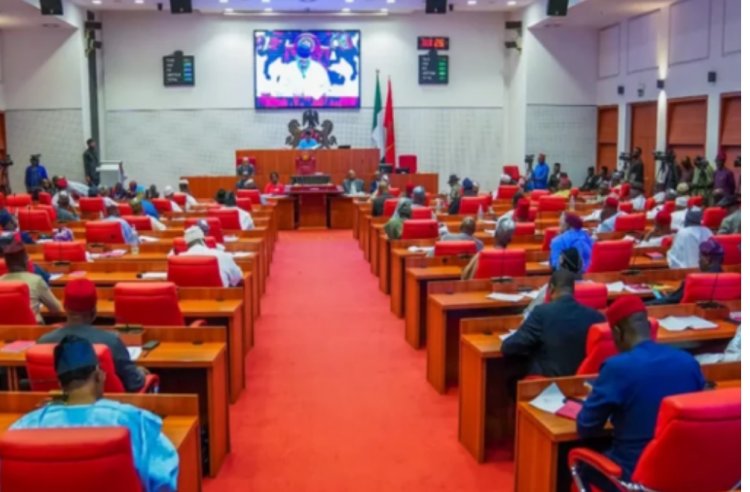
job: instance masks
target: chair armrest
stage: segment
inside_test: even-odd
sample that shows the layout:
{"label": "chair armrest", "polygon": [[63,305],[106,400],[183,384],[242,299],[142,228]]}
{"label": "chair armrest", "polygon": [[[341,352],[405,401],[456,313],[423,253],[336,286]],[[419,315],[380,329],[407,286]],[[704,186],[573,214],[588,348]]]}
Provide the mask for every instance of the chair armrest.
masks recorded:
{"label": "chair armrest", "polygon": [[206,320],[200,319],[192,322],[189,326],[189,327],[194,328],[204,326],[208,325],[207,324]]}
{"label": "chair armrest", "polygon": [[571,469],[575,468],[578,464],[582,462],[595,469],[614,484],[619,485],[618,480],[622,475],[622,471],[621,467],[605,456],[595,451],[585,448],[573,448],[568,455],[568,464]]}
{"label": "chair armrest", "polygon": [[155,374],[146,374],[145,379],[144,386],[137,393],[158,393],[159,389],[159,376]]}

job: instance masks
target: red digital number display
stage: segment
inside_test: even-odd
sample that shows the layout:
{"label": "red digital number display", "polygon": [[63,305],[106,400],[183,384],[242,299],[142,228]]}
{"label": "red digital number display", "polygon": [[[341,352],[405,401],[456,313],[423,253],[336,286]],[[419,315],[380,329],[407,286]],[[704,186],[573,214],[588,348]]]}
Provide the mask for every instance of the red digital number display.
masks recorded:
{"label": "red digital number display", "polygon": [[419,36],[418,39],[418,49],[423,50],[449,50],[449,38],[447,37]]}

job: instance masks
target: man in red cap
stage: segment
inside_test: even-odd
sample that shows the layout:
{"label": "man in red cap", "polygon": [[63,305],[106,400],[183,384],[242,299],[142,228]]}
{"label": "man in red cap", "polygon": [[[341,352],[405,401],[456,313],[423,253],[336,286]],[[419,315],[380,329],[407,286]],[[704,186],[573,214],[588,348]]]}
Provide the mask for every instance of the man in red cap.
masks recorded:
{"label": "man in red cap", "polygon": [[657,247],[661,245],[664,238],[673,236],[673,233],[671,229],[672,215],[668,210],[662,210],[657,213],[654,219],[654,228],[647,232],[643,240],[639,245],[643,247]]}
{"label": "man in red cap", "polygon": [[64,306],[67,317],[67,322],[63,327],[43,335],[37,343],[50,343],[57,344],[68,335],[73,335],[87,340],[93,344],[104,344],[110,349],[114,362],[117,374],[127,392],[135,392],[140,390],[145,382],[145,376],[148,372],[145,368],[139,367],[134,364],[125,345],[115,333],[105,331],[92,326],[96,316],[97,294],[96,287],[90,279],[78,278],[67,283],[64,292]]}
{"label": "man in red cap", "polygon": [[[612,332],[614,342],[620,354],[611,357],[602,366],[599,374],[577,418],[577,427],[579,435],[584,438],[599,435],[607,422],[611,421],[614,429],[612,448],[604,454],[622,468],[622,479],[628,481],[644,448],[653,437],[659,407],[664,398],[678,394],[702,391],[706,385],[698,363],[690,354],[668,345],[655,343],[651,337],[651,330],[645,306],[638,296],[626,295],[618,298],[607,310],[607,316]],[[579,472],[583,480],[598,487],[604,491],[619,490],[592,468],[584,465],[579,467]]]}
{"label": "man in red cap", "polygon": [[603,233],[614,232],[616,218],[620,213],[618,210],[619,206],[619,202],[617,198],[613,196],[608,196],[605,200],[600,215],[600,223],[596,230],[596,233]]}

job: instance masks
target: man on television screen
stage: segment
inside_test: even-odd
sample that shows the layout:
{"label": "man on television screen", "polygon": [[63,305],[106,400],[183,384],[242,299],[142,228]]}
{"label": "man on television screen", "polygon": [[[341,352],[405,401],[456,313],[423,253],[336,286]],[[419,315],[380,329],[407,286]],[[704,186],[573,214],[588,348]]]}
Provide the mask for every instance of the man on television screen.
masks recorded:
{"label": "man on television screen", "polygon": [[304,132],[304,133],[297,146],[297,149],[304,150],[313,150],[319,148],[320,146],[319,142],[313,138],[312,131],[308,130]]}
{"label": "man on television screen", "polygon": [[330,88],[330,82],[328,73],[321,63],[312,58],[315,40],[309,37],[303,37],[297,41],[295,53],[295,60],[290,63],[282,65],[279,71],[277,90],[277,97],[303,97],[317,100],[327,94]]}

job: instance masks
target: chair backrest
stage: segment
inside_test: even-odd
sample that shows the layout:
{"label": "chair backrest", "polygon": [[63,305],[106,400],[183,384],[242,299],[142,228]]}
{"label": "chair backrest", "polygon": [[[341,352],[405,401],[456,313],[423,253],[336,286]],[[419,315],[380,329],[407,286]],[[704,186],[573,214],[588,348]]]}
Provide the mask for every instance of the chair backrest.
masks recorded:
{"label": "chair backrest", "polygon": [[542,246],[542,251],[550,251],[550,244],[553,239],[558,235],[560,231],[560,227],[549,227],[544,230]]}
{"label": "chair backrest", "polygon": [[214,217],[220,220],[222,230],[241,230],[241,226],[239,214],[239,211],[235,209],[217,208],[219,209],[212,209],[207,211],[208,217]]}
{"label": "chair backrest", "polygon": [[42,210],[46,212],[50,218],[50,219],[53,223],[57,221],[57,214],[56,210],[52,205],[46,204],[39,204],[34,207],[34,208],[38,210]]}
{"label": "chair backrest", "polygon": [[520,179],[520,170],[518,166],[516,165],[504,165],[502,170],[504,174],[508,175],[512,180],[517,181]]}
{"label": "chair backrest", "polygon": [[620,186],[620,200],[624,200],[628,198],[630,193],[630,188],[631,188],[629,183],[622,183]]}
{"label": "chair backrest", "polygon": [[43,252],[44,260],[48,262],[64,261],[67,262],[83,262],[87,260],[86,255],[86,244],[82,241],[74,241],[72,242],[48,242],[43,244]]}
{"label": "chair backrest", "polygon": [[434,256],[474,255],[476,252],[476,245],[474,241],[437,241],[435,244]]}
{"label": "chair backrest", "polygon": [[32,199],[31,195],[27,194],[12,194],[6,196],[6,206],[10,208],[16,208],[30,206],[32,203]]}
{"label": "chair backrest", "polygon": [[5,492],[38,491],[74,492],[95,492],[105,490],[109,492],[142,492],[142,487],[138,473],[134,465],[132,445],[128,429],[124,427],[80,427],[76,428],[50,428],[6,431],[0,438],[0,459],[3,465],[0,469],[0,489]]}
{"label": "chair backrest", "polygon": [[250,199],[253,205],[261,205],[261,194],[259,190],[254,190],[240,189],[242,190],[237,190],[236,195],[237,199],[242,198],[246,198]]}
{"label": "chair backrest", "polygon": [[164,198],[154,198],[150,200],[154,206],[159,213],[166,213],[172,211],[172,207],[171,200]]}
{"label": "chair backrest", "polygon": [[722,245],[724,252],[723,265],[739,265],[741,261],[741,253],[740,248],[741,238],[741,234],[727,234],[723,235],[717,235],[713,238]]}
{"label": "chair backrest", "polygon": [[145,231],[149,231],[153,230],[151,219],[149,216],[145,215],[136,216],[134,215],[127,215],[120,217],[124,220],[134,228],[137,232]]}
{"label": "chair backrest", "polygon": [[181,255],[168,257],[167,280],[174,283],[180,287],[222,287],[223,285],[219,268],[218,259],[214,256],[191,256]]}
{"label": "chair backrest", "polygon": [[248,212],[252,212],[252,200],[249,198],[236,198],[236,206],[239,208]]}
{"label": "chair backrest", "polygon": [[256,166],[257,162],[256,157],[254,156],[245,156],[241,157],[237,157],[236,160],[236,166],[242,165],[242,161],[243,157],[247,157],[248,159],[248,163],[254,165],[252,166]]}
{"label": "chair backrest", "polygon": [[591,261],[588,271],[589,273],[619,271],[625,270],[629,268],[631,263],[633,248],[633,242],[629,240],[611,240],[609,241],[596,241],[593,246]]}
{"label": "chair backrest", "polygon": [[683,297],[681,303],[692,303],[702,301],[727,301],[740,300],[741,288],[741,273],[691,273],[686,276],[685,280]]}
{"label": "chair backrest", "polygon": [[171,197],[174,202],[184,209],[187,203],[187,195],[183,193],[175,192]]}
{"label": "chair backrest", "polygon": [[132,208],[129,203],[117,203],[117,206],[120,216],[130,215],[134,214]]}
{"label": "chair backrest", "polygon": [[412,214],[411,219],[421,219],[423,220],[432,219],[433,215],[432,209],[428,207],[422,206],[412,206]]}
{"label": "chair backrest", "polygon": [[400,195],[400,188],[396,187],[389,187],[389,194],[390,194],[395,197],[399,197]]}
{"label": "chair backrest", "polygon": [[645,209],[646,211],[650,211],[652,209],[656,206],[656,200],[652,197],[650,197],[646,199],[645,204]]}
{"label": "chair backrest", "polygon": [[632,481],[643,485],[650,490],[675,491],[713,491],[733,489],[741,480],[741,389],[736,387],[671,396],[662,400],[653,437],[641,455],[632,476]]}
{"label": "chair backrest", "polygon": [[662,210],[666,210],[670,213],[674,212],[676,207],[676,202],[673,200],[669,200],[671,201],[666,201],[664,202]]}
{"label": "chair backrest", "polygon": [[[223,244],[224,241],[222,224],[218,217],[207,217],[202,220],[205,220],[209,227],[209,235],[214,238],[218,242]],[[185,221],[185,229],[197,224],[200,218],[187,218]]]}
{"label": "chair backrest", "polygon": [[[57,344],[36,344],[27,349],[25,353],[26,367],[32,391],[48,391],[60,389],[59,383],[54,366],[54,349]],[[100,368],[105,374],[104,391],[108,393],[124,393],[125,389],[116,371],[113,358],[110,350],[106,345],[100,344],[93,344]]]}
{"label": "chair backrest", "polygon": [[439,228],[437,220],[427,219],[410,219],[403,222],[402,239],[430,239],[438,237],[439,233]]}
{"label": "chair backrest", "polygon": [[127,323],[131,324],[181,326],[185,325],[184,318],[179,307],[177,289],[174,283],[168,282],[134,282],[130,283],[117,283],[114,288],[115,316],[116,323]]}
{"label": "chair backrest", "polygon": [[[173,240],[173,249],[175,254],[179,254],[183,253],[187,251],[187,244],[184,237],[174,237]],[[217,246],[216,240],[211,236],[207,236],[204,239],[205,246],[214,250]]]}
{"label": "chair backrest", "polygon": [[82,213],[101,213],[105,212],[105,202],[103,197],[81,197],[78,202],[79,208]]}
{"label": "chair backrest", "polygon": [[579,282],[575,284],[574,293],[574,298],[580,303],[590,308],[599,310],[607,307],[608,297],[608,292],[606,284],[595,282]]}
{"label": "chair backrest", "polygon": [[531,191],[529,196],[531,201],[537,201],[543,196],[550,195],[550,191],[546,189],[536,189]]}
{"label": "chair backrest", "polygon": [[499,185],[497,191],[497,199],[511,199],[519,191],[519,187],[515,185]]}
{"label": "chair backrest", "polygon": [[518,236],[525,235],[523,236],[535,234],[536,230],[536,226],[535,222],[516,222],[515,225],[514,235]]}
{"label": "chair backrest", "polygon": [[526,254],[524,250],[516,249],[485,249],[480,252],[474,278],[481,279],[500,277],[520,277],[526,275]]}
{"label": "chair backrest", "polygon": [[5,282],[0,282],[0,316],[0,325],[37,325],[36,317],[30,307],[30,293],[28,285],[23,282]]}
{"label": "chair backrest", "polygon": [[400,198],[388,198],[383,203],[383,217],[390,217],[393,215],[400,200]]}
{"label": "chair backrest", "polygon": [[50,193],[42,191],[38,193],[38,204],[45,205],[51,205],[52,201],[52,196]]}
{"label": "chair backrest", "polygon": [[726,215],[726,210],[720,207],[707,207],[703,212],[702,225],[708,228],[712,229],[716,229],[720,226],[722,221]]}
{"label": "chair backrest", "polygon": [[538,212],[542,213],[547,212],[557,212],[555,213],[563,212],[567,207],[567,201],[564,197],[560,196],[548,195],[544,195],[539,197],[538,202]]}
{"label": "chair backrest", "polygon": [[694,196],[689,198],[688,201],[688,208],[697,207],[698,207],[702,206],[703,202],[703,197],[699,195],[698,196]]}
{"label": "chair backrest", "polygon": [[467,214],[472,215],[478,213],[480,206],[482,207],[485,213],[488,212],[486,198],[483,196],[476,196],[472,197],[461,197],[459,207],[458,214]]}
{"label": "chair backrest", "polygon": [[633,206],[632,202],[627,201],[629,202],[620,202],[619,205],[619,211],[625,214],[629,214],[633,212]]}
{"label": "chair backrest", "polygon": [[27,231],[52,232],[52,221],[49,215],[45,210],[30,208],[23,208],[18,210],[18,223],[21,230]]}
{"label": "chair backrest", "polygon": [[619,232],[640,231],[644,231],[646,227],[646,213],[626,213],[618,215],[615,219],[615,231]]}
{"label": "chair backrest", "polygon": [[407,169],[409,174],[415,174],[417,171],[417,155],[408,154],[406,155],[399,155],[398,160],[398,168],[403,169]]}
{"label": "chair backrest", "polygon": [[125,242],[120,222],[113,220],[103,220],[101,221],[88,221],[85,223],[86,239],[87,243],[121,244]]}
{"label": "chair backrest", "polygon": [[[618,351],[614,343],[610,326],[607,322],[592,324],[587,334],[586,349],[586,356],[577,370],[576,374],[580,375],[589,374],[598,374],[602,364],[610,357],[617,354]],[[649,318],[650,326],[650,333],[652,340],[656,339],[659,325],[657,320],[653,318]]]}

